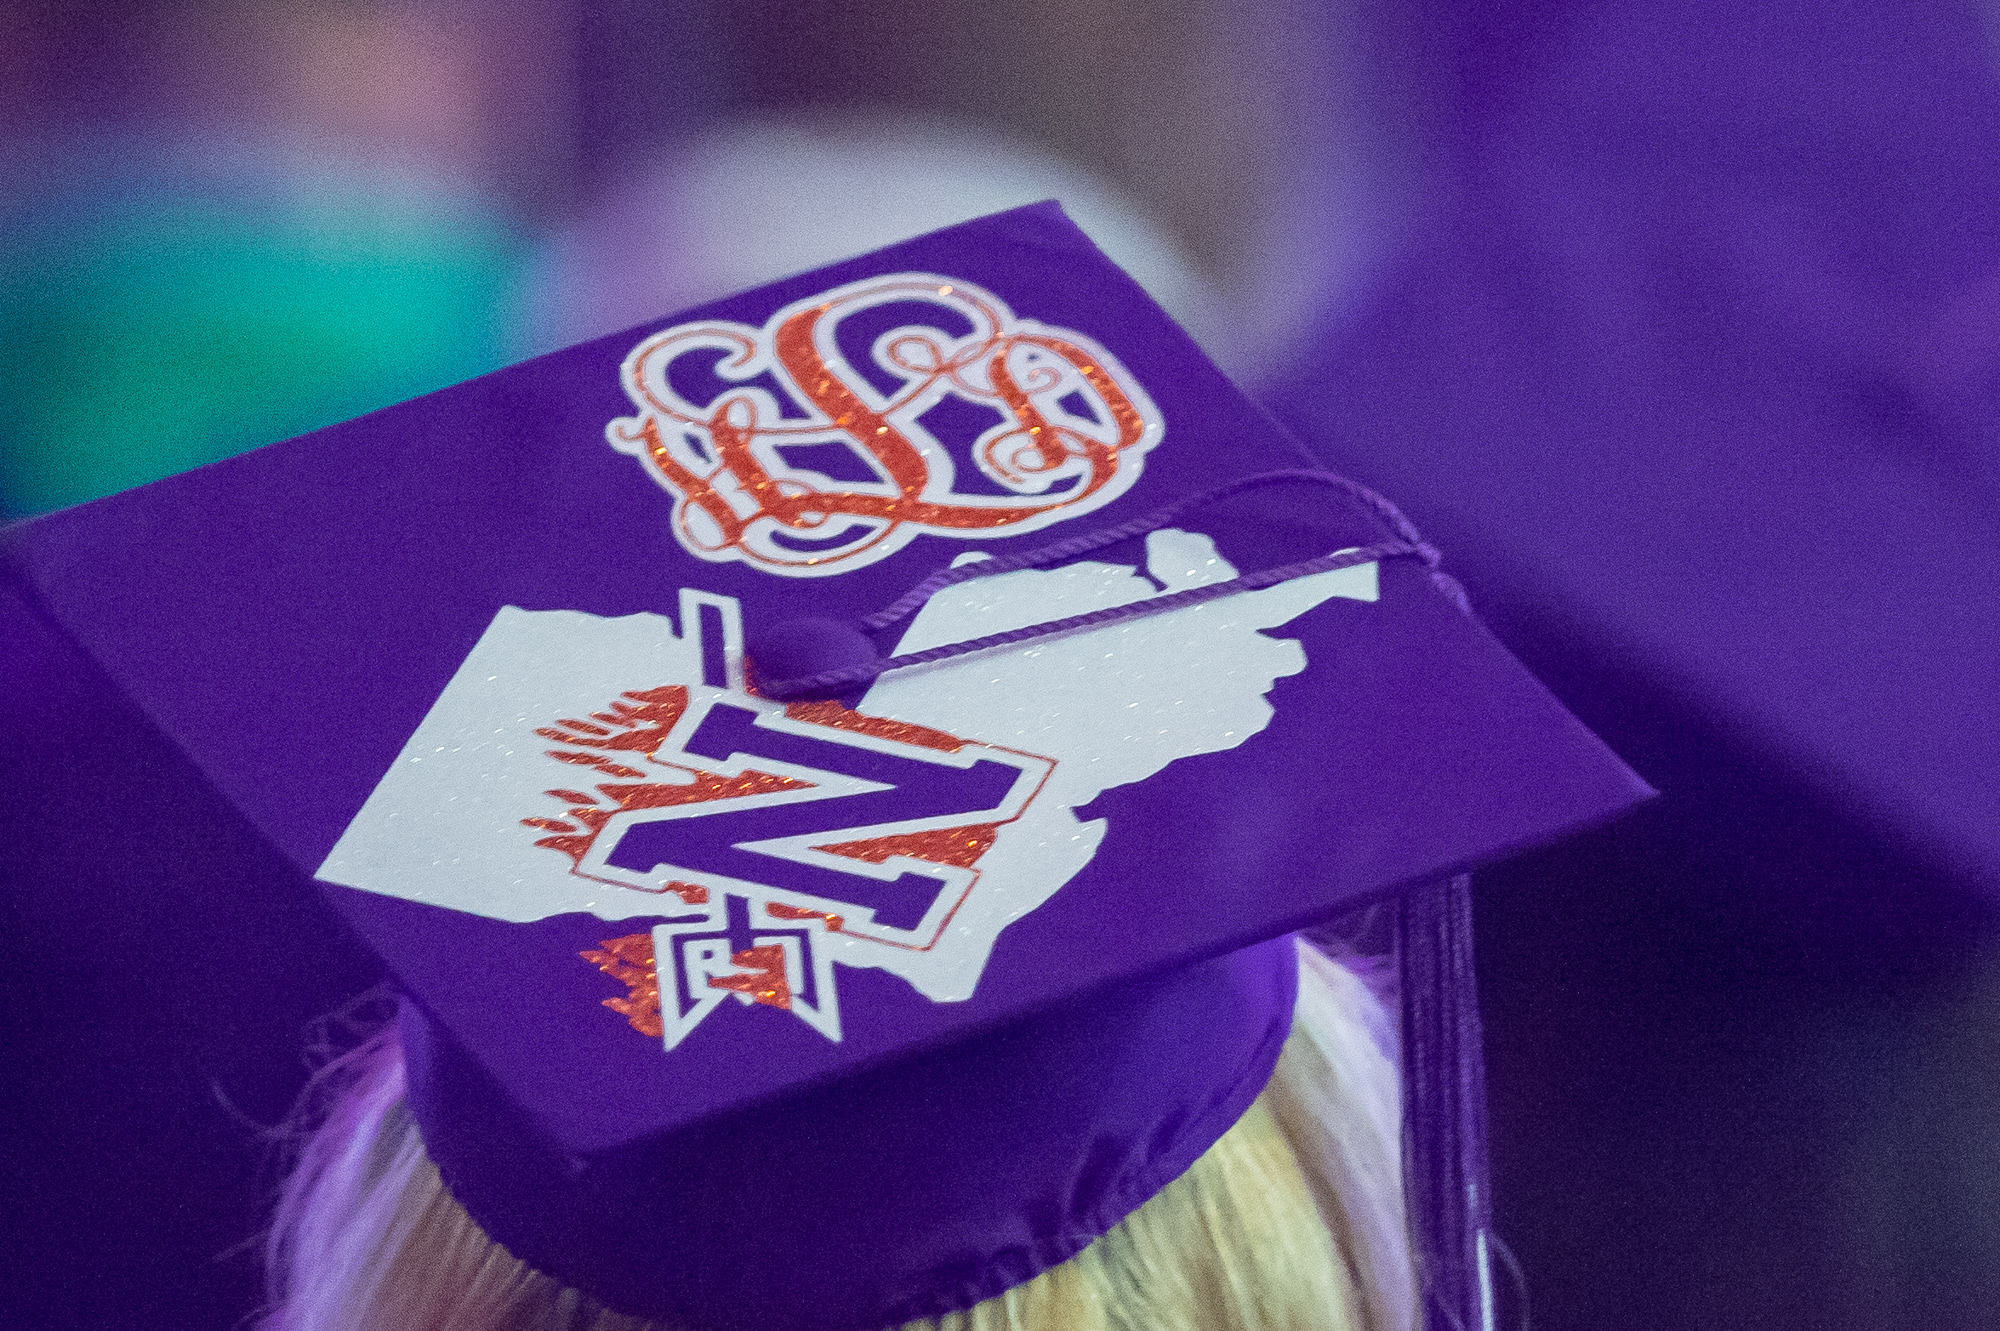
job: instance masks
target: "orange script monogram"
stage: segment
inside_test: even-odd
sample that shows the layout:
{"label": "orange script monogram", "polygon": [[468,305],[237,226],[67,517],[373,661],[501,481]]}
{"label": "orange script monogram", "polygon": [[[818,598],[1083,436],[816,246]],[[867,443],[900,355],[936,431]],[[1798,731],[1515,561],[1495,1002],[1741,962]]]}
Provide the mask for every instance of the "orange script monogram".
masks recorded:
{"label": "orange script monogram", "polygon": [[710,561],[742,560],[775,575],[814,576],[851,571],[887,557],[923,532],[963,540],[1025,533],[1100,508],[1130,487],[1164,426],[1150,398],[1117,361],[1084,335],[1015,317],[997,297],[957,279],[908,272],[857,282],[787,306],[760,328],[718,321],[678,325],[644,340],[623,362],[623,384],[639,412],[607,426],[610,444],[636,458],[674,498],[673,531],[687,551]]}

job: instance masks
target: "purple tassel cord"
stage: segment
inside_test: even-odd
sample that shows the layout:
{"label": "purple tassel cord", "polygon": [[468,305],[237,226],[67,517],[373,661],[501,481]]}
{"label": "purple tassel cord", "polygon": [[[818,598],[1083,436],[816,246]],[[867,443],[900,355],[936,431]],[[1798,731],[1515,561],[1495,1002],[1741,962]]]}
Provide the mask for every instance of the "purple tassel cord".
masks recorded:
{"label": "purple tassel cord", "polygon": [[[1428,1326],[1453,1331],[1495,1331],[1497,1324],[1492,1260],[1496,1253],[1512,1264],[1491,1231],[1482,1035],[1473,959],[1470,875],[1461,875],[1408,892],[1398,905],[1398,950],[1401,986],[1405,1115],[1404,1160],[1405,1186]],[[1516,1289],[1517,1323],[1526,1327],[1524,1291]]]}
{"label": "purple tassel cord", "polygon": [[[843,664],[788,678],[756,681],[761,694],[780,701],[838,696],[866,685],[887,672],[1063,633],[1165,612],[1302,577],[1386,559],[1412,557],[1422,561],[1439,587],[1462,609],[1467,608],[1463,589],[1439,567],[1441,556],[1388,500],[1363,486],[1327,471],[1292,469],[1251,475],[1174,503],[1120,525],[1065,539],[1021,554],[944,569],[923,580],[886,608],[859,621],[859,627],[828,621],[798,621],[785,633],[788,657],[809,654],[846,659]],[[1242,575],[1235,579],[898,656],[874,658],[867,636],[888,629],[914,615],[937,591],[976,578],[1066,563],[1090,552],[1167,527],[1191,512],[1242,492],[1274,484],[1299,482],[1329,485],[1367,505],[1397,534],[1390,540]]]}

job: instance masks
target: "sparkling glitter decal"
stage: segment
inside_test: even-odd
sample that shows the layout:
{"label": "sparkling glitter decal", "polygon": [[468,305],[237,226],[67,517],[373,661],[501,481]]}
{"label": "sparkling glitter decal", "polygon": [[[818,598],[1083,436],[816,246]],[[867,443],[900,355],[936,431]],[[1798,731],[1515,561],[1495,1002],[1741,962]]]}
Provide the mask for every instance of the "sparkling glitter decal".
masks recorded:
{"label": "sparkling glitter decal", "polygon": [[[534,731],[541,737],[577,747],[547,751],[547,756],[562,762],[592,761],[600,772],[637,771],[603,757],[613,751],[675,774],[677,780],[606,781],[594,793],[558,786],[543,793],[565,804],[564,818],[537,816],[520,819],[524,825],[549,833],[534,844],[566,854],[582,877],[596,840],[613,817],[626,812],[814,788],[812,782],[750,769],[732,776],[692,766],[670,746],[672,733],[689,706],[689,691],[681,686],[629,691],[587,721],[572,717]],[[971,873],[959,886],[959,901],[978,879],[977,862],[994,846],[1003,823],[982,822],[813,844],[812,850],[875,865],[900,857]],[[798,935],[791,946],[806,950],[790,956],[784,943],[762,940],[727,951],[733,971],[687,978],[696,987],[732,993],[764,1006],[798,1011],[787,968],[811,959],[809,935]],[[632,935],[581,955],[633,988],[631,997],[605,1001],[644,1034],[662,1034],[660,987],[650,935]],[[962,752],[968,741],[933,727],[867,715],[831,701],[791,704],[781,712],[789,722],[946,753]],[[785,924],[816,922],[829,934],[841,934],[904,951],[929,951],[957,909],[950,904],[929,936],[911,939],[877,929],[850,930],[844,913],[767,898],[760,901],[764,918]],[[643,887],[627,879],[603,879],[608,885],[672,895],[684,906],[708,908],[690,928],[706,929],[727,919],[725,904],[701,884],[678,881]]]}
{"label": "sparkling glitter decal", "polygon": [[[550,833],[533,844],[567,854],[580,875],[600,833],[618,813],[814,788],[812,782],[750,769],[733,776],[693,767],[671,748],[672,731],[689,709],[690,689],[675,685],[626,692],[587,720],[572,716],[535,730],[537,736],[573,747],[545,751],[553,760],[587,766],[612,777],[643,777],[648,774],[607,757],[612,753],[649,764],[655,774],[673,773],[675,780],[611,780],[596,785],[593,793],[571,787],[553,787],[542,793],[565,804],[564,817],[531,816],[520,823]],[[825,843],[814,850],[876,865],[898,857],[970,871],[994,844],[1002,824],[985,822]],[[610,940],[580,955],[629,987],[628,997],[602,1000],[643,1034],[659,1038],[665,1029],[652,935],[637,934]],[[761,941],[728,952],[733,971],[689,978],[697,987],[732,993],[764,1006],[796,1011],[786,944]],[[948,753],[961,752],[967,741],[936,728],[864,714],[832,701],[787,705],[782,714],[791,722]],[[676,880],[644,888],[626,880],[604,880],[610,885],[675,897],[683,907],[707,907],[701,927],[728,915],[706,886]],[[841,913],[767,899],[762,904],[765,918],[787,924],[816,921],[829,933],[847,933],[847,918]],[[926,951],[936,940],[914,942],[863,931],[858,937],[903,950]]]}
{"label": "sparkling glitter decal", "polygon": [[945,732],[921,725],[871,716],[852,710],[833,700],[793,703],[786,707],[786,715],[794,719],[947,752],[957,752],[964,747],[964,741]]}
{"label": "sparkling glitter decal", "polygon": [[634,1030],[656,1039],[663,1035],[664,1028],[654,948],[651,933],[639,933],[602,941],[599,949],[585,950],[578,955],[597,966],[599,970],[627,986],[627,996],[602,999],[602,1005],[625,1016]]}
{"label": "sparkling glitter decal", "polygon": [[767,902],[766,914],[775,920],[796,921],[814,919],[823,920],[829,932],[840,932],[845,922],[841,915],[828,912],[816,911],[792,906],[779,902]]}
{"label": "sparkling glitter decal", "polygon": [[786,975],[785,951],[781,945],[756,946],[734,952],[730,960],[745,973],[708,977],[706,981],[709,988],[747,994],[755,1003],[788,1010],[792,1004],[792,994]]}
{"label": "sparkling glitter decal", "polygon": [[894,856],[904,856],[932,863],[970,868],[993,846],[1001,824],[988,823],[954,828],[887,836],[816,847],[827,852],[878,864]]}
{"label": "sparkling glitter decal", "polygon": [[[605,824],[618,812],[735,798],[774,790],[810,788],[810,783],[757,771],[728,778],[662,761],[655,767],[688,779],[672,782],[638,780],[649,773],[609,759],[604,753],[550,750],[548,756],[559,761],[584,765],[619,780],[596,785],[594,795],[563,787],[544,792],[568,805],[564,821],[543,816],[520,819],[524,825],[555,833],[534,842],[537,846],[562,851],[579,867]],[[588,722],[569,719],[533,732],[542,737],[588,749],[633,753],[651,761],[688,705],[688,688],[676,685],[625,693]],[[689,905],[708,901],[706,889],[685,883],[669,883],[656,890],[677,895]]]}
{"label": "sparkling glitter decal", "polygon": [[[900,274],[859,282],[787,307],[761,328],[720,322],[678,325],[640,343],[623,363],[623,385],[640,414],[611,421],[606,436],[674,496],[673,530],[685,549],[706,560],[742,560],[768,572],[805,577],[850,571],[892,554],[922,532],[968,539],[1017,534],[1096,510],[1130,487],[1165,427],[1144,389],[1107,353],[1076,332],[1016,318],[998,298],[966,283],[920,274]],[[842,341],[849,320],[874,329],[885,312],[896,322],[862,345]],[[849,478],[835,479],[803,459],[831,449],[847,461],[818,464]],[[941,406],[952,427],[931,416]]]}

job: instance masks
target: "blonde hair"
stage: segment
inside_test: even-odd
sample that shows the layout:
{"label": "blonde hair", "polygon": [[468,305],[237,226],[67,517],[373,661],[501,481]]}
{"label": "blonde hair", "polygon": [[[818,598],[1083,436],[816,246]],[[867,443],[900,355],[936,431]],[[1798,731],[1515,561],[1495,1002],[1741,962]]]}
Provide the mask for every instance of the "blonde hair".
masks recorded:
{"label": "blonde hair", "polygon": [[[1415,1331],[1418,1317],[1401,1194],[1399,1097],[1394,1063],[1368,1032],[1385,1024],[1373,995],[1347,970],[1301,943],[1300,996],[1294,1027],[1272,1081],[1246,1114],[1183,1175],[1069,1261],[964,1312],[906,1326],[900,1331]],[[488,1237],[444,1188],[405,1105],[403,1061],[391,1027],[328,1067],[319,1087],[332,1110],[306,1143],[280,1202],[267,1246],[274,1304],[258,1331],[682,1331],[661,1323],[619,1314],[525,1265]]]}

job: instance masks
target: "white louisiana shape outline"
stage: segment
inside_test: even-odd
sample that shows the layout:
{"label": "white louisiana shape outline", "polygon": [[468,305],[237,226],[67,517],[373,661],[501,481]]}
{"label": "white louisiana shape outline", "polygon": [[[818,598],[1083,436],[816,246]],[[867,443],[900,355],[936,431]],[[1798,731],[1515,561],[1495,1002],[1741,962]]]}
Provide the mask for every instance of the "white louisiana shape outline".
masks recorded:
{"label": "white louisiana shape outline", "polygon": [[[979,877],[942,934],[916,941],[830,929],[784,915],[757,936],[792,934],[841,965],[887,970],[937,1003],[971,998],[993,947],[1010,924],[1037,909],[1094,859],[1106,822],[1077,815],[1101,790],[1142,780],[1178,759],[1235,748],[1270,722],[1272,682],[1308,667],[1300,643],[1268,632],[1332,597],[1374,602],[1380,593],[1372,562],[999,653],[884,678],[868,691],[862,716],[954,736],[993,736],[963,743],[1046,767],[1046,778],[1013,822],[1001,825],[971,868]],[[735,599],[682,588],[679,621],[649,612],[610,618],[579,611],[500,609],[316,872],[326,881],[501,921],[526,922],[582,911],[606,921],[635,920],[707,927],[727,908],[662,910],[665,888],[591,878],[545,836],[554,820],[521,817],[547,789],[552,752],[523,734],[552,718],[588,714],[625,690],[671,683],[699,697],[775,712],[744,689],[739,607]],[[1149,535],[1144,567],[1088,562],[969,581],[931,598],[897,644],[902,652],[1229,579],[1235,572],[1204,536],[1168,529]],[[688,785],[697,772],[617,747],[620,760],[651,769],[608,772],[611,777]],[[798,989],[819,971],[801,951],[790,978]],[[1218,650],[1188,653],[1188,641],[1216,642]],[[838,1010],[824,1013],[825,1031],[837,1030]]]}
{"label": "white louisiana shape outline", "polygon": [[[712,563],[740,561],[767,573],[795,577],[827,576],[858,570],[895,554],[920,534],[974,541],[1017,536],[1096,511],[1125,493],[1141,475],[1145,456],[1164,436],[1165,422],[1146,390],[1113,354],[1085,333],[1017,317],[1002,300],[972,283],[935,274],[904,272],[864,279],[790,303],[759,327],[718,320],[676,325],[643,339],[621,363],[621,381],[638,414],[609,421],[605,436],[613,448],[632,457],[674,500],[670,528],[687,552]],[[1031,507],[1063,479],[1085,482],[1090,469],[1081,453],[1048,470],[1013,469],[994,459],[997,444],[1018,433],[1026,439],[1012,457],[1039,446],[1008,410],[969,447],[975,468],[1012,495],[959,495],[953,457],[918,420],[955,388],[991,406],[996,400],[989,357],[961,362],[968,351],[1018,339],[1049,339],[1083,352],[1085,367],[1040,344],[1010,345],[1003,354],[1051,433],[1069,432],[1116,451],[1113,474],[1090,494],[1008,522],[1003,515]],[[722,458],[711,427],[718,421],[747,436],[749,451],[772,487],[790,499],[840,490],[887,500],[910,499],[995,514],[987,525],[947,526],[905,518],[821,512],[819,523],[853,522],[866,532],[830,551],[789,551],[772,534],[787,529]],[[867,438],[828,416],[788,374],[776,355],[773,330],[814,307],[843,307],[813,328],[813,348],[823,367],[922,456],[923,477],[899,477]],[[885,397],[864,375],[851,374],[834,338],[840,321],[877,305],[920,297],[968,318],[973,330],[958,338],[920,324],[893,327],[874,338],[868,356],[904,377],[904,386]],[[704,347],[724,353],[714,368],[733,385],[706,408],[688,402],[672,386],[666,369],[678,356]],[[839,442],[877,474],[874,481],[840,481],[785,461],[780,446]],[[1090,376],[1099,373],[1125,398],[1140,424],[1136,436],[1120,445],[1117,412]],[[710,491],[745,526],[740,538],[730,539],[690,489]],[[772,393],[747,383],[769,373],[806,417],[789,419]],[[1097,418],[1077,417],[1060,403],[1079,392]],[[920,344],[931,365],[910,364],[911,344]],[[985,373],[983,385],[964,372]]]}

